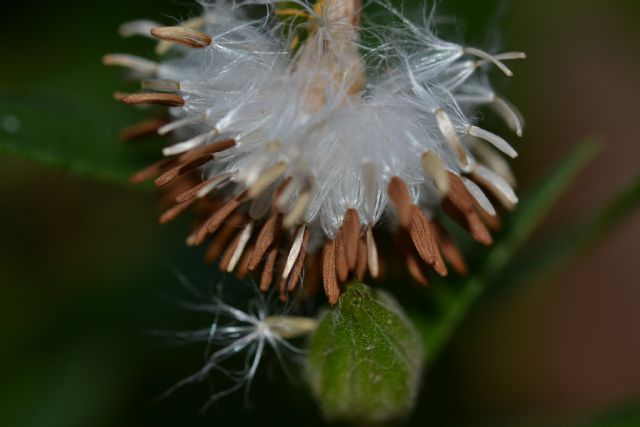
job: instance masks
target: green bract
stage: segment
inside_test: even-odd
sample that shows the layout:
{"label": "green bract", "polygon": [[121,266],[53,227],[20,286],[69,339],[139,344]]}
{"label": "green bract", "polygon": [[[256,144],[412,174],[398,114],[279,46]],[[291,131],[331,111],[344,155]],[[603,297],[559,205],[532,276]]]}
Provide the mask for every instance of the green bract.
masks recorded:
{"label": "green bract", "polygon": [[337,305],[326,312],[317,331],[311,340],[308,355],[308,366],[311,385],[326,418],[330,420],[354,422],[360,424],[384,423],[408,415],[415,403],[424,360],[424,351],[419,337],[413,326],[392,297],[379,291],[375,292],[362,284],[356,283],[349,286]]}

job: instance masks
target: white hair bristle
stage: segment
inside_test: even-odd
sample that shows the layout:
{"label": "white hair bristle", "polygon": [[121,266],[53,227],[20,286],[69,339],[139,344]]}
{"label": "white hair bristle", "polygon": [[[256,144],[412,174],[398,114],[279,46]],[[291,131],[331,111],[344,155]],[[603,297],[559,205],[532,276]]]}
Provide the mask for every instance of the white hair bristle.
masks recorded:
{"label": "white hair bristle", "polygon": [[[340,285],[355,276],[360,278],[368,271],[377,277],[380,267],[371,231],[386,217],[394,217],[403,260],[421,259],[441,274],[448,273],[440,253],[460,272],[466,269],[437,219],[440,206],[482,243],[491,243],[489,228],[497,222],[495,209],[483,190],[489,190],[508,206],[516,202],[507,168],[498,160],[486,161],[489,148],[476,149],[478,144],[490,144],[512,158],[518,154],[504,139],[476,125],[472,118],[479,105],[492,106],[519,136],[524,122],[511,103],[495,94],[486,77],[486,67],[493,64],[509,76],[513,74],[503,61],[525,57],[514,52],[498,55],[440,40],[431,30],[429,23],[414,23],[382,0],[378,1],[398,22],[387,27],[367,25],[367,39],[377,40],[378,46],[368,46],[362,39],[361,0],[298,0],[294,9],[283,9],[278,0],[205,2],[203,15],[178,26],[153,28],[151,34],[162,40],[158,50],[171,56],[153,63],[127,56],[108,56],[106,63],[127,66],[150,77],[142,85],[152,92],[125,97],[125,102],[170,105],[171,121],[157,127],[160,134],[173,132],[178,140],[163,151],[168,159],[134,176],[136,182],[162,173],[156,183],[169,188],[168,193],[181,201],[162,217],[168,221],[206,195],[198,227],[188,241],[197,245],[213,234],[211,255],[222,256],[223,268],[253,270],[264,260],[263,284],[280,277],[283,294],[297,287],[304,267],[323,270],[324,287],[332,303],[336,303]],[[243,9],[248,3],[266,5],[269,12],[263,20],[249,20]],[[124,35],[138,34],[150,26],[146,20],[121,27]],[[411,274],[422,283],[426,280],[413,261],[407,261]],[[314,261],[323,253],[334,253],[335,259]],[[201,181],[216,183],[202,187]]]}
{"label": "white hair bristle", "polygon": [[[247,401],[253,381],[264,356],[269,351],[273,354],[286,374],[290,377],[289,362],[304,354],[304,350],[295,346],[294,341],[303,339],[314,332],[319,322],[313,318],[296,315],[291,312],[292,305],[281,303],[273,297],[274,293],[266,294],[262,293],[252,283],[245,283],[252,296],[244,307],[238,307],[224,301],[224,282],[218,282],[215,296],[205,296],[183,276],[179,274],[179,279],[198,301],[194,302],[179,302],[180,308],[193,312],[198,312],[211,317],[211,322],[201,329],[182,331],[150,331],[151,335],[158,336],[179,344],[206,343],[204,366],[181,380],[165,391],[159,398],[165,398],[187,385],[204,382],[214,373],[221,373],[230,380],[227,388],[217,387],[201,410],[206,411],[209,406],[223,397],[244,388]],[[244,358],[244,363],[240,363],[239,368],[233,368],[237,363],[227,363],[235,358]]]}

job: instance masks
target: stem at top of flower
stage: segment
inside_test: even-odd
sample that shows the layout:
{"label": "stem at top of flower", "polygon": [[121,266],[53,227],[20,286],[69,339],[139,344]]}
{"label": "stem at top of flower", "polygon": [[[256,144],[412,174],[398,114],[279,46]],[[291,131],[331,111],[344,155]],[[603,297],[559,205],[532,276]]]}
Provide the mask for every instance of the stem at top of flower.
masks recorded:
{"label": "stem at top of flower", "polygon": [[326,104],[326,89],[330,88],[337,93],[344,93],[344,103],[351,97],[357,96],[363,91],[366,83],[365,65],[358,47],[361,6],[361,0],[319,0],[315,7],[318,19],[318,25],[312,27],[310,34],[297,54],[295,65],[297,73],[306,73],[313,72],[315,80],[309,83],[306,91],[308,96],[307,107],[310,111],[317,111]]}
{"label": "stem at top of flower", "polygon": [[318,323],[317,319],[298,316],[269,316],[264,322],[267,327],[276,334],[285,339],[290,339],[299,338],[311,334],[317,329]]}

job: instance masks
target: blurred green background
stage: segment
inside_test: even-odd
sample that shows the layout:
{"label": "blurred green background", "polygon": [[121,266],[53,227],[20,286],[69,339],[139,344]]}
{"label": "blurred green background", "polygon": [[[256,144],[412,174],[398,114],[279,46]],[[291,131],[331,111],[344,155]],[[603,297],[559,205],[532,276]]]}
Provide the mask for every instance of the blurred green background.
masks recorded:
{"label": "blurred green background", "polygon": [[[157,204],[153,192],[112,183],[108,174],[91,179],[0,152],[1,235],[0,246],[0,424],[8,426],[65,426],[254,425],[322,425],[312,401],[269,367],[259,375],[246,410],[241,393],[223,400],[203,416],[198,413],[210,389],[207,385],[189,387],[170,398],[156,403],[155,398],[175,382],[201,365],[202,347],[175,347],[146,335],[145,330],[202,326],[192,314],[179,311],[171,301],[185,295],[174,271],[185,272],[194,283],[206,287],[217,275],[193,251],[182,247],[184,223],[161,228],[156,224]],[[454,425],[582,425],[640,402],[640,274],[637,269],[640,237],[640,218],[637,214],[599,244],[593,252],[551,276],[532,277],[528,286],[493,295],[478,306],[426,381],[413,425]],[[514,65],[515,79],[496,78],[497,84],[521,109],[528,121],[525,137],[515,143],[521,154],[515,165],[523,194],[579,141],[594,134],[606,142],[603,152],[580,178],[530,245],[563,232],[563,225],[583,217],[603,203],[640,172],[640,146],[635,125],[640,115],[640,2],[632,1],[565,0],[561,2],[441,0],[440,15],[456,17],[447,30],[482,48],[498,36],[502,49],[527,51],[529,60]],[[119,72],[102,67],[100,57],[108,52],[152,53],[152,45],[144,39],[121,40],[115,30],[125,20],[148,18],[171,23],[195,10],[191,1],[148,0],[96,2],[63,0],[55,2],[5,2],[0,19],[4,55],[0,71],[0,94],[3,98],[0,138],[11,132],[11,99],[29,99],[43,109],[64,108],[86,112],[87,120],[104,120],[104,137],[113,138],[113,152],[94,152],[95,163],[121,157],[140,164],[150,149],[120,147],[116,137],[119,127],[136,121],[131,112],[111,99],[113,90],[128,88]],[[90,146],[96,135],[83,133],[84,123],[69,121],[50,124],[54,129],[78,126],[77,143]],[[34,153],[37,160],[56,163],[47,151]],[[640,425],[640,415],[635,416],[629,425]],[[29,133],[28,120],[19,124]]]}

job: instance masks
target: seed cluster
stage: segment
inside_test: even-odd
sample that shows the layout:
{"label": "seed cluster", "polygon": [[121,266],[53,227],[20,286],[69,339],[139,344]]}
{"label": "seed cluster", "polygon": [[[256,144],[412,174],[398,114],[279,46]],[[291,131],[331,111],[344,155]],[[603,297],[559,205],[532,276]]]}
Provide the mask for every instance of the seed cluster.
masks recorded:
{"label": "seed cluster", "polygon": [[344,285],[353,278],[379,277],[386,268],[375,240],[383,220],[390,225],[398,248],[392,258],[401,260],[416,281],[427,286],[429,269],[445,277],[449,266],[462,275],[468,271],[462,255],[438,219],[441,211],[461,225],[481,244],[492,244],[491,230],[501,226],[493,203],[498,202],[510,210],[517,203],[511,171],[499,152],[513,158],[518,154],[503,138],[474,125],[469,117],[481,105],[489,105],[521,136],[523,121],[511,104],[494,93],[483,70],[492,63],[509,76],[513,74],[502,61],[525,57],[519,53],[491,54],[439,40],[428,27],[412,23],[388,5],[401,24],[388,28],[366,28],[370,32],[378,31],[379,46],[365,48],[360,38],[360,0],[325,0],[314,3],[300,2],[300,9],[283,9],[276,0],[269,3],[271,13],[264,20],[253,21],[242,15],[242,8],[221,1],[206,6],[202,16],[168,28],[145,20],[126,23],[120,31],[125,36],[141,34],[161,40],[155,53],[171,56],[160,63],[124,54],[105,55],[104,64],[126,67],[142,78],[141,93],[116,95],[125,103],[168,106],[171,118],[154,118],[121,132],[124,139],[138,138],[152,133],[173,134],[182,141],[162,149],[165,158],[133,176],[133,183],[154,179],[169,206],[160,219],[164,224],[193,207],[196,220],[186,243],[198,246],[208,241],[207,260],[220,260],[220,269],[241,275],[260,270],[260,288],[265,291],[275,282],[284,298],[304,281],[306,290],[312,292],[322,283],[330,304],[336,304]]}

